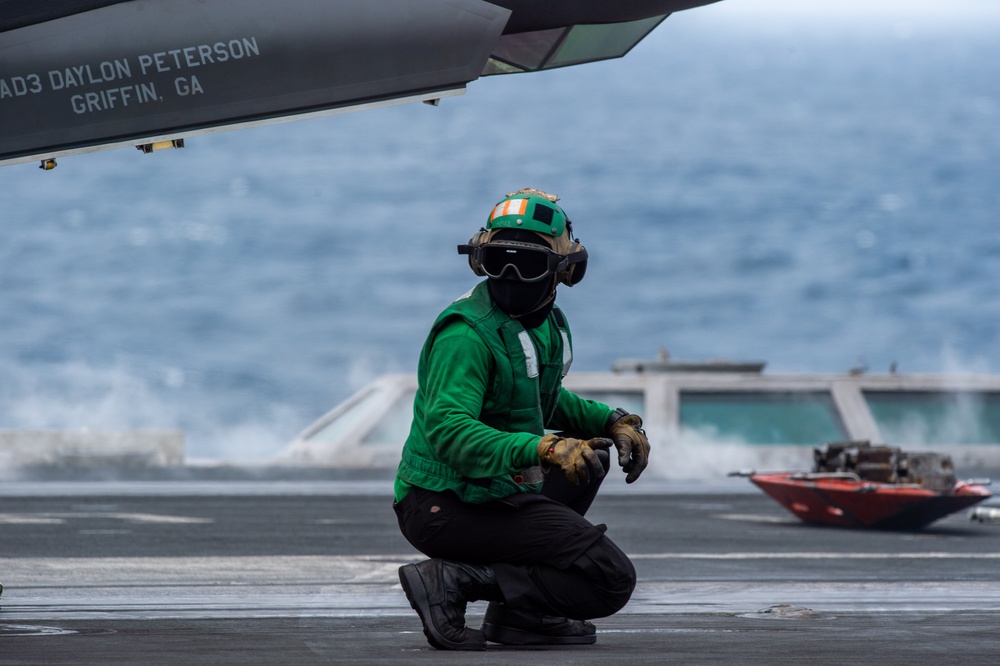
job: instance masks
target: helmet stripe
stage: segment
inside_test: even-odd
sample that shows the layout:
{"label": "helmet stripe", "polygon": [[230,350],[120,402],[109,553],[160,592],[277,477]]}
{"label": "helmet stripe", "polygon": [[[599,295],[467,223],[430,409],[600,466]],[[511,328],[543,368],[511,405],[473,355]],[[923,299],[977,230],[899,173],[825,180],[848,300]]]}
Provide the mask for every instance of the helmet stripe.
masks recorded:
{"label": "helmet stripe", "polygon": [[509,199],[497,205],[494,210],[491,220],[501,216],[514,215],[524,215],[527,209],[528,199]]}

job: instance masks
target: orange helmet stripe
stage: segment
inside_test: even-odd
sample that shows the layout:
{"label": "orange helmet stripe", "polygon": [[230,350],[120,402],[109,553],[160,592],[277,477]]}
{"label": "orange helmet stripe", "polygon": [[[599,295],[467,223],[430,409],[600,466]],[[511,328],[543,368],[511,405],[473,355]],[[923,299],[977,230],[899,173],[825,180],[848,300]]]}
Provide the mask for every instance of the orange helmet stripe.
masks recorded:
{"label": "orange helmet stripe", "polygon": [[496,218],[509,215],[525,215],[528,203],[528,199],[522,198],[520,199],[510,199],[497,204],[490,215],[490,222]]}

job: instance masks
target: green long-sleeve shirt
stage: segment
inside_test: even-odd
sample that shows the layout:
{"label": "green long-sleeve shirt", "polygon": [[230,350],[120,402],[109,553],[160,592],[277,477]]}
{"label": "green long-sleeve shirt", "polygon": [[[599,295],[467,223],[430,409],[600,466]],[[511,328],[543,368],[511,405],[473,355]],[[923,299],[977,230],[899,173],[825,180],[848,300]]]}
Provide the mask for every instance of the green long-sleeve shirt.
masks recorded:
{"label": "green long-sleeve shirt", "polygon": [[[414,419],[422,420],[425,437],[437,459],[465,477],[482,478],[514,473],[537,464],[537,443],[543,433],[527,432],[506,432],[490,427],[479,420],[492,379],[495,362],[491,350],[476,331],[464,320],[456,318],[448,322],[437,334],[420,372],[418,392],[414,404]],[[562,387],[555,410],[545,427],[551,430],[563,430],[584,438],[603,436],[611,410],[607,405],[582,398]],[[558,330],[549,321],[528,332],[540,358],[551,358]],[[396,500],[402,499],[411,485],[397,478],[395,489]]]}

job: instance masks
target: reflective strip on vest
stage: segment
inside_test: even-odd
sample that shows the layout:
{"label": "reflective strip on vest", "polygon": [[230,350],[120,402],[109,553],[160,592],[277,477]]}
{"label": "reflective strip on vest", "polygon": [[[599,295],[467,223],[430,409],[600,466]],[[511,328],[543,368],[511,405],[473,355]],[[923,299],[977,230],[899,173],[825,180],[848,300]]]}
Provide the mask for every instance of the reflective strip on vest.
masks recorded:
{"label": "reflective strip on vest", "polygon": [[560,332],[563,344],[563,356],[562,377],[566,377],[570,369],[573,359],[572,351],[568,333],[565,329],[560,328]]}
{"label": "reflective strip on vest", "polygon": [[536,350],[534,345],[527,330],[523,330],[517,335],[523,351],[525,355],[527,376],[530,378],[535,378],[539,376],[539,365]]}

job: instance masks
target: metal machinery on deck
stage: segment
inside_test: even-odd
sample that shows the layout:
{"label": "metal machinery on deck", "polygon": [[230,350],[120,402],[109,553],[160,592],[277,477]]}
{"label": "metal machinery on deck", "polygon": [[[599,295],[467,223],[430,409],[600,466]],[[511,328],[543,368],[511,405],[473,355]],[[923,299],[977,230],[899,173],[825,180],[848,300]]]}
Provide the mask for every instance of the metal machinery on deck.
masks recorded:
{"label": "metal machinery on deck", "polygon": [[873,446],[868,442],[841,442],[815,449],[815,463],[811,472],[737,473],[733,475],[746,476],[757,486],[804,522],[844,527],[913,530],[922,528],[939,519],[989,499],[988,481],[965,481],[957,479],[950,456],[931,452],[910,453],[886,446]]}

